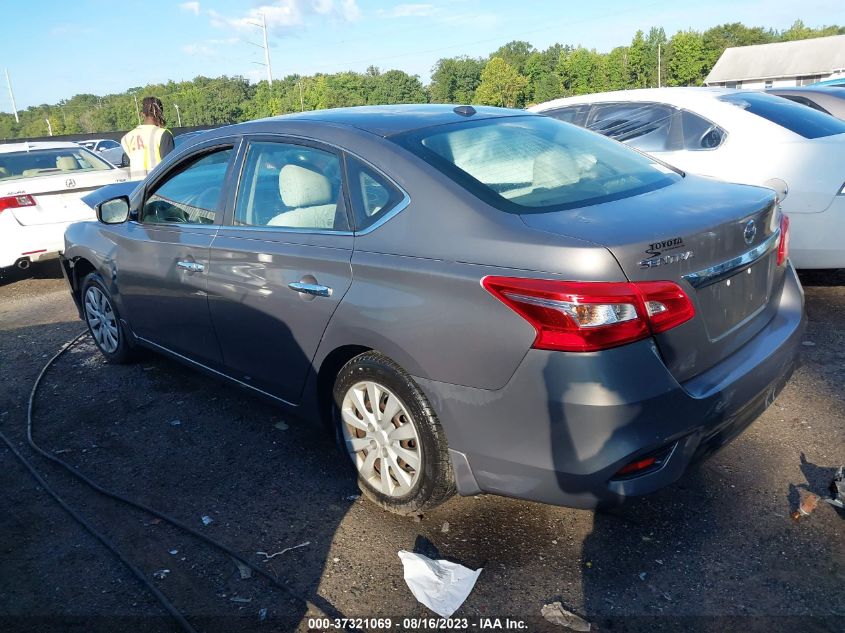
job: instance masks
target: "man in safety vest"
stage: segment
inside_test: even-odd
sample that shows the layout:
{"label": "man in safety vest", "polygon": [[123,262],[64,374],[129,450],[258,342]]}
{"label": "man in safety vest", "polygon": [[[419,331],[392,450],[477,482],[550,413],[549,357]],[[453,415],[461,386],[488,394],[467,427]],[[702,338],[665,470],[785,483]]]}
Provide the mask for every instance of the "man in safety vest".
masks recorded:
{"label": "man in safety vest", "polygon": [[130,175],[132,179],[142,179],[175,147],[172,133],[166,129],[162,103],[158,98],[149,96],[144,98],[142,104],[143,122],[125,135],[121,140],[121,144],[130,162]]}

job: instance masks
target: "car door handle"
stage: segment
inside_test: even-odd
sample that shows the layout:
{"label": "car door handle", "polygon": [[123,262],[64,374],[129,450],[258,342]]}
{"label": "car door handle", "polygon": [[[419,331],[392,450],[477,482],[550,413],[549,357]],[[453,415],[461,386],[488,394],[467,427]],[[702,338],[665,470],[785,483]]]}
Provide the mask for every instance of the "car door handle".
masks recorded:
{"label": "car door handle", "polygon": [[320,297],[329,297],[332,293],[332,288],[323,285],[301,282],[292,282],[288,284],[289,288],[297,292]]}
{"label": "car door handle", "polygon": [[204,265],[196,262],[186,261],[177,261],[177,267],[181,268],[190,272],[204,272]]}

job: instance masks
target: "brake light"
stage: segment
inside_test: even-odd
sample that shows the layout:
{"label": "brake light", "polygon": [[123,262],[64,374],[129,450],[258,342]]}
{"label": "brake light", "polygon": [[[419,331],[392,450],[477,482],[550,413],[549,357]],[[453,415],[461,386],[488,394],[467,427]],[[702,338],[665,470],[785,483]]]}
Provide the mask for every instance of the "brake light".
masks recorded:
{"label": "brake light", "polygon": [[790,223],[788,215],[781,214],[780,229],[781,232],[778,246],[777,257],[777,265],[779,266],[785,263],[789,255],[789,227]]}
{"label": "brake light", "polygon": [[667,281],[645,282],[579,282],[490,276],[482,279],[482,286],[495,297],[520,315],[534,327],[536,336],[533,347],[539,349],[580,352],[601,350],[627,344],[673,328],[694,317],[694,308],[688,297],[677,284]]}
{"label": "brake light", "polygon": [[22,194],[20,195],[16,195],[4,197],[0,197],[0,212],[7,209],[31,206],[35,206],[36,202],[29,194]]}

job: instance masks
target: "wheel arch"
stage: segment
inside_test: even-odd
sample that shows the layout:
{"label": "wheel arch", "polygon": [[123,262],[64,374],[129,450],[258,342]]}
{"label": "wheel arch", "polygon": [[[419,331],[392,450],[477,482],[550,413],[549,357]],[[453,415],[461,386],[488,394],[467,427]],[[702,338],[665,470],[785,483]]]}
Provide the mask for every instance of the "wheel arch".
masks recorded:
{"label": "wheel arch", "polygon": [[322,423],[327,430],[334,432],[332,414],[333,398],[332,394],[335,381],[342,367],[352,359],[361,354],[372,351],[378,351],[368,346],[355,344],[347,344],[335,348],[324,357],[317,370],[312,391],[316,397],[316,406]]}

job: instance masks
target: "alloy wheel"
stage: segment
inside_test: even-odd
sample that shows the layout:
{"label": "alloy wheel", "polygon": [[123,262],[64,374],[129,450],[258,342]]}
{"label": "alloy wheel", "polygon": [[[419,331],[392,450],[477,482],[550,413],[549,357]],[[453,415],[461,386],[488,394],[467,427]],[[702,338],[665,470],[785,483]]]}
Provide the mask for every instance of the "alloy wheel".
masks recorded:
{"label": "alloy wheel", "polygon": [[90,286],[86,292],[84,304],[86,318],[92,334],[99,348],[109,354],[115,353],[119,345],[119,331],[114,310],[109,299],[103,291],[96,286]]}
{"label": "alloy wheel", "polygon": [[384,386],[372,381],[365,381],[354,384],[346,393],[341,406],[342,428],[346,447],[362,479],[376,490],[389,497],[401,497],[409,494],[419,479],[422,463],[422,450],[416,426],[406,407],[398,397]]}

